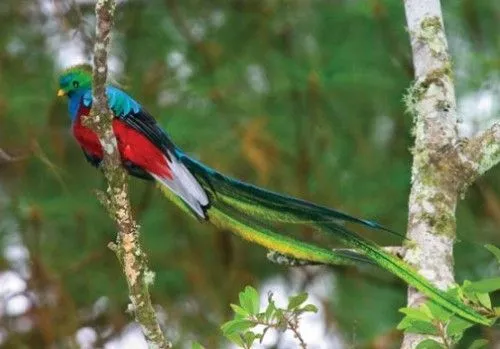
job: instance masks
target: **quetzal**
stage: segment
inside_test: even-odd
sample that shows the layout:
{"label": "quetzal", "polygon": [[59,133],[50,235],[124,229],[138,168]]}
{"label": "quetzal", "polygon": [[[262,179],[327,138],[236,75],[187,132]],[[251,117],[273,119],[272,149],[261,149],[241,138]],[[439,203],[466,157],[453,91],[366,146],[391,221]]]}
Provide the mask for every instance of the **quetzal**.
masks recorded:
{"label": "quetzal", "polygon": [[[123,165],[130,175],[143,179],[157,182],[163,193],[184,210],[204,223],[209,222],[274,251],[303,260],[333,265],[348,265],[366,262],[380,266],[419,290],[444,308],[470,321],[491,326],[492,321],[458,299],[434,287],[411,267],[398,258],[386,252],[376,244],[347,229],[338,221],[345,221],[380,230],[389,230],[374,222],[353,217],[339,211],[273,192],[228,177],[198,162],[181,151],[149,113],[134,99],[117,87],[108,85],[106,89],[109,106],[114,115],[112,123]],[[82,118],[90,113],[92,105],[92,69],[90,65],[77,65],[66,70],[60,75],[58,96],[67,96],[73,134],[91,165],[98,167],[103,157],[103,150],[96,134],[82,123]],[[278,233],[271,227],[273,223],[307,224],[326,234],[334,236],[351,250],[333,250],[318,246]]]}

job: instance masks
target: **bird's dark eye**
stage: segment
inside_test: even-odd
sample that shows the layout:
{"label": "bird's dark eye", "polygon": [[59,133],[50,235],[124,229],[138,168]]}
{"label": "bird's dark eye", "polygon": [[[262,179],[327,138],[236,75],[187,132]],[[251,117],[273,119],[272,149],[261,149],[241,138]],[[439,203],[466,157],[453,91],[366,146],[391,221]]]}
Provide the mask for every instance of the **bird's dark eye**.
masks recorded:
{"label": "bird's dark eye", "polygon": [[77,81],[73,81],[72,84],[74,88],[78,88],[79,86],[79,82]]}

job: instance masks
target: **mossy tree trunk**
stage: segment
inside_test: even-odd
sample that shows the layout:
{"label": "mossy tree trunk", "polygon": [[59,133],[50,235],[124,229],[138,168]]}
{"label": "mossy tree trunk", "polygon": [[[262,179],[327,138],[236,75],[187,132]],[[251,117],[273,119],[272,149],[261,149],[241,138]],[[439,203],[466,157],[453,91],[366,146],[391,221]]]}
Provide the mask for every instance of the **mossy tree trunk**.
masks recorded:
{"label": "mossy tree trunk", "polygon": [[[458,119],[452,73],[452,65],[447,43],[439,0],[405,0],[405,9],[413,56],[415,80],[406,97],[407,108],[412,113],[415,120],[413,132],[416,141],[413,148],[412,185],[409,201],[408,237],[413,243],[406,251],[405,260],[417,268],[420,273],[441,289],[449,288],[455,282],[453,268],[453,246],[456,235],[456,220],[455,211],[458,199],[468,185],[500,160],[500,124],[496,124],[490,129],[470,140],[460,139],[457,130]],[[404,337],[402,348],[415,348],[426,336],[408,333]],[[424,296],[411,287],[408,291],[408,306],[417,306],[425,300]]]}

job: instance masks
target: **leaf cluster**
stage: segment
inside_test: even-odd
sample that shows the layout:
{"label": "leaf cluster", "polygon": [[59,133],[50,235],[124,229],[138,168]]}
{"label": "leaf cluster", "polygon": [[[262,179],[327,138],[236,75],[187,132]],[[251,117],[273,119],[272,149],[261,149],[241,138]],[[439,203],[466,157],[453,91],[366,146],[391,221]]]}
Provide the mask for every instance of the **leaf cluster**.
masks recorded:
{"label": "leaf cluster", "polygon": [[[428,339],[420,343],[417,348],[422,349],[430,349],[437,348],[444,349],[451,348],[462,339],[465,331],[475,325],[474,324],[451,313],[430,300],[416,308],[405,307],[399,310],[405,315],[397,327],[400,330],[434,336],[436,339]],[[451,289],[447,292],[453,296],[461,299],[469,304],[481,312],[494,316],[498,316],[500,312],[500,308],[492,306],[490,293],[500,290],[500,277],[488,278],[473,282],[465,280],[462,285]],[[473,342],[469,348],[477,349],[485,347],[489,342],[483,339],[478,339]],[[486,248],[493,253],[500,264],[500,249],[492,245],[485,245]]]}
{"label": "leaf cluster", "polygon": [[[273,294],[269,293],[267,297],[267,305],[265,309],[260,310],[260,297],[256,289],[250,286],[246,286],[244,290],[239,293],[239,304],[230,304],[235,314],[233,319],[225,323],[221,327],[224,336],[237,345],[242,348],[251,348],[252,344],[258,340],[261,344],[266,333],[271,329],[275,329],[282,332],[291,330],[302,348],[307,348],[298,330],[300,318],[304,313],[310,312],[315,313],[319,310],[314,304],[304,304],[308,298],[308,294],[303,292],[293,296],[289,297],[287,306],[283,308],[278,307],[273,298]],[[257,326],[263,328],[261,331],[257,330]]]}

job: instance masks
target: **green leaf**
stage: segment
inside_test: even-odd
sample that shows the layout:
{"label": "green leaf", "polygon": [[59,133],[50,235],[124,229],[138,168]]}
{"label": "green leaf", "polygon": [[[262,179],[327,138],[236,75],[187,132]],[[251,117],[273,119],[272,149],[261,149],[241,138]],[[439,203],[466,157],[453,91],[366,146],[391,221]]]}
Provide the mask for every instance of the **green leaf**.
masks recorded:
{"label": "green leaf", "polygon": [[246,286],[244,291],[240,292],[239,295],[239,299],[241,307],[251,314],[256,314],[259,312],[259,308],[260,302],[259,295],[256,289],[250,286]]}
{"label": "green leaf", "polygon": [[205,347],[201,345],[201,344],[197,342],[193,342],[192,345],[191,349],[205,349]]}
{"label": "green leaf", "polygon": [[472,291],[464,290],[465,302],[465,303],[470,302],[477,304],[479,304],[479,300],[477,296],[477,293]]}
{"label": "green leaf", "polygon": [[274,302],[271,298],[269,301],[269,303],[264,313],[264,317],[266,321],[266,322],[272,319],[272,318],[275,314],[276,306],[275,308]]}
{"label": "green leaf", "polygon": [[245,319],[235,319],[224,323],[221,327],[221,329],[226,336],[230,335],[234,333],[238,333],[243,332],[250,329],[250,328],[254,327],[254,323],[252,321]]}
{"label": "green leaf", "polygon": [[480,304],[484,306],[485,308],[490,309],[492,308],[491,300],[489,294],[487,293],[476,293],[476,296]]}
{"label": "green leaf", "polygon": [[289,298],[289,302],[287,308],[289,311],[298,307],[307,300],[308,296],[309,295],[305,292],[303,292]]}
{"label": "green leaf", "polygon": [[[455,298],[460,299],[462,295],[462,289],[458,285],[454,287],[447,290],[446,293]],[[465,284],[468,280],[465,280],[464,283]]]}
{"label": "green leaf", "polygon": [[455,316],[450,319],[450,320],[446,328],[446,332],[449,337],[451,337],[456,340],[459,340],[462,336],[465,330],[474,325],[473,323],[469,322],[468,321],[456,316]]}
{"label": "green leaf", "polygon": [[242,336],[243,341],[247,344],[248,347],[251,347],[256,338],[258,338],[257,334],[251,331],[246,331]]}
{"label": "green leaf", "polygon": [[450,312],[436,303],[431,301],[430,301],[426,303],[434,319],[436,319],[439,321],[444,323],[448,321],[453,315],[454,314]]}
{"label": "green leaf", "polygon": [[404,330],[405,332],[409,332],[422,334],[437,335],[440,333],[431,322],[423,321],[414,319],[409,316],[405,316],[397,326],[397,330]]}
{"label": "green leaf", "polygon": [[479,349],[486,348],[489,342],[488,340],[484,339],[477,339],[479,340],[475,340],[469,347],[469,349]]}
{"label": "green leaf", "polygon": [[430,339],[426,339],[418,344],[416,348],[417,349],[441,349],[445,348],[442,344],[434,340]]}
{"label": "green leaf", "polygon": [[410,318],[414,320],[418,320],[426,322],[432,323],[432,318],[430,312],[427,307],[427,309],[428,313],[424,312],[421,308],[414,308],[407,307],[403,308],[400,308],[399,311],[405,314]]}
{"label": "green leaf", "polygon": [[233,333],[231,334],[225,334],[225,337],[235,344],[240,347],[244,347],[245,345],[245,344],[240,333]]}
{"label": "green leaf", "polygon": [[500,249],[495,246],[490,244],[487,244],[483,246],[488,250],[493,254],[494,254],[498,262],[500,263]]}
{"label": "green leaf", "polygon": [[421,311],[422,312],[428,316],[429,318],[434,319],[434,317],[427,303],[423,303],[425,304],[421,304],[419,308]]}
{"label": "green leaf", "polygon": [[310,312],[317,313],[318,311],[318,307],[312,304],[306,304],[305,306],[300,309],[303,312]]}
{"label": "green leaf", "polygon": [[277,329],[280,331],[285,331],[287,328],[287,322],[284,315],[284,310],[280,308],[277,308],[275,312],[275,318],[277,322]]}
{"label": "green leaf", "polygon": [[493,311],[495,315],[495,316],[500,317],[500,307],[494,307]]}
{"label": "green leaf", "polygon": [[284,310],[280,308],[276,308],[275,311],[275,317],[279,320],[285,319],[284,318]]}
{"label": "green leaf", "polygon": [[496,278],[484,279],[479,281],[473,282],[468,283],[470,284],[465,285],[465,282],[463,288],[466,292],[483,293],[487,293],[495,291],[500,289],[500,278],[498,277]]}
{"label": "green leaf", "polygon": [[236,315],[238,315],[241,317],[248,317],[250,314],[247,310],[242,308],[241,306],[234,304],[230,304],[231,309],[232,308]]}

